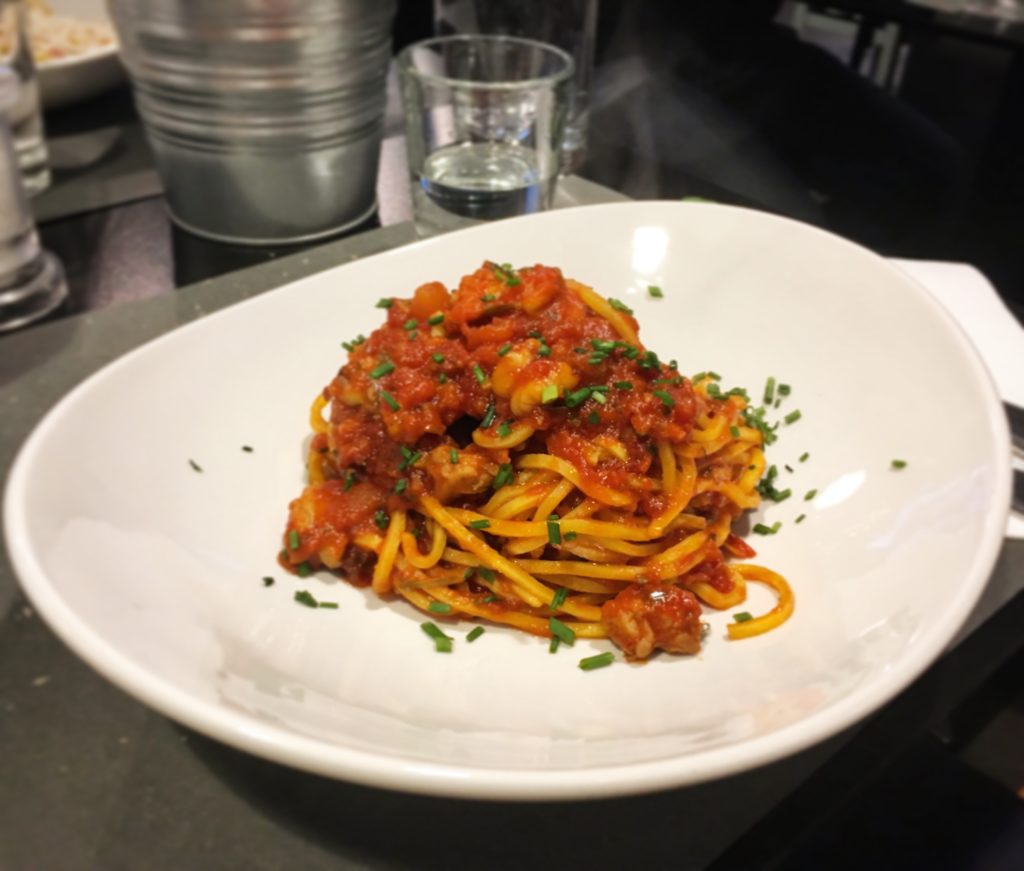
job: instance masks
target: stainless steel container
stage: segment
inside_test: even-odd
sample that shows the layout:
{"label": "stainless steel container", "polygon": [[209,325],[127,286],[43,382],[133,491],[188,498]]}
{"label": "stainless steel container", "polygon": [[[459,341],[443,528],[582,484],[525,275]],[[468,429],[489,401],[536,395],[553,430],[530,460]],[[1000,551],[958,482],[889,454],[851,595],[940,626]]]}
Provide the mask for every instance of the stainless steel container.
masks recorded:
{"label": "stainless steel container", "polygon": [[255,244],[303,241],[334,233],[365,220],[375,209],[375,186],[385,102],[385,81],[391,52],[390,29],[397,0],[111,0],[110,4],[139,107],[163,179],[173,220],[192,232],[219,240]]}

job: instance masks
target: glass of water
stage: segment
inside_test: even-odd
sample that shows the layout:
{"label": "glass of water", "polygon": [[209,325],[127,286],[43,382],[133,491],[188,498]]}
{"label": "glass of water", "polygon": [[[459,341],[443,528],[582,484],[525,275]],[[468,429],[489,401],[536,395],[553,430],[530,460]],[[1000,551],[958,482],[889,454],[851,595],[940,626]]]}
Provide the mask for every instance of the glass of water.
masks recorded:
{"label": "glass of water", "polygon": [[406,47],[397,58],[405,116],[407,149],[417,235],[425,237],[487,221],[547,210],[551,205],[560,165],[560,150],[566,127],[573,72],[573,59],[559,48],[535,41],[510,37],[465,35],[434,38]]}
{"label": "glass of water", "polygon": [[568,52],[574,59],[574,84],[565,136],[562,147],[562,173],[570,173],[579,170],[585,157],[589,111],[589,98],[594,67],[594,58],[598,11],[598,0],[480,0],[434,0],[434,31],[436,35],[465,34],[485,34],[504,35],[533,39],[554,45]]}

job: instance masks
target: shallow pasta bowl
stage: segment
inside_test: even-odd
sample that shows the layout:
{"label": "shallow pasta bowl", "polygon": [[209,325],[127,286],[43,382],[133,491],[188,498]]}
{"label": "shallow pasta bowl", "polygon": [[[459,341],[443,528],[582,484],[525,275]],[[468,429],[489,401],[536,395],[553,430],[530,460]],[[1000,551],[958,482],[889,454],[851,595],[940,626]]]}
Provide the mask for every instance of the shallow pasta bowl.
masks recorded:
{"label": "shallow pasta bowl", "polygon": [[[872,712],[920,674],[948,645],[982,591],[1000,546],[1009,502],[1009,438],[998,400],[983,365],[962,333],[921,287],[876,256],[839,238],[791,221],[738,208],[692,203],[626,203],[552,212],[453,233],[317,274],[186,326],[116,361],[69,394],[29,437],[12,470],[5,501],[6,541],[25,592],[56,632],[93,667],[138,699],[192,728],[272,760],[343,779],[416,792],[470,797],[536,799],[624,794],[693,783],[764,764],[824,739]],[[687,373],[710,369],[759,396],[768,375],[792,386],[777,416],[801,411],[767,452],[794,496],[756,511],[752,522],[781,525],[775,535],[750,537],[762,563],[787,575],[797,597],[796,613],[782,628],[754,639],[727,641],[728,613],[708,613],[711,632],[701,656],[581,671],[579,659],[611,648],[607,641],[583,641],[552,656],[542,640],[495,627],[467,645],[468,623],[445,627],[456,640],[452,654],[438,654],[419,628],[422,615],[322,573],[299,581],[275,565],[288,502],[302,488],[309,403],[342,363],[341,343],[380,324],[379,296],[407,295],[428,279],[453,284],[485,259],[552,265],[635,308],[644,343]],[[312,610],[293,601],[299,589],[340,605],[336,610]],[[755,591],[745,609],[755,613],[771,607],[771,595]]]}

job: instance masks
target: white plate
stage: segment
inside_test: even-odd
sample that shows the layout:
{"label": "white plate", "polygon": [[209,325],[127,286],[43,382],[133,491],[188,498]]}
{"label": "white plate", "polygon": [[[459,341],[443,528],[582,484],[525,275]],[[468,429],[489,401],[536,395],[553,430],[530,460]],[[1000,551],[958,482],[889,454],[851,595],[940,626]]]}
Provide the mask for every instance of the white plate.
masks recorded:
{"label": "white plate", "polygon": [[[678,203],[627,203],[553,212],[439,237],[307,278],[184,327],[120,359],[71,393],[41,423],[17,459],[6,496],[6,534],[16,570],[37,610],[77,653],[124,690],[178,721],[248,751],[320,774],[423,793],[528,799],[612,795],[691,783],[762,764],[818,742],[869,713],[897,693],[941,653],[978,599],[1000,547],[1009,501],[1009,442],[1004,416],[987,374],[967,339],[920,287],[878,257],[843,240],[789,220],[729,207]],[[794,386],[783,410],[803,411],[768,453],[796,494],[757,518],[784,524],[776,537],[751,537],[763,563],[786,573],[797,593],[796,615],[782,629],[734,644],[723,637],[729,614],[710,614],[713,631],[702,655],[582,672],[576,662],[611,645],[584,641],[552,657],[544,641],[494,627],[470,646],[460,625],[453,655],[435,654],[415,611],[323,575],[299,582],[274,564],[289,501],[302,487],[308,404],[343,362],[339,343],[380,324],[379,296],[406,295],[427,279],[453,283],[485,259],[554,265],[635,307],[645,343],[689,372],[714,368],[727,386],[746,385],[758,394],[769,374]],[[311,610],[292,602],[301,587],[341,605],[337,611]],[[747,610],[766,608],[770,597],[753,595]],[[651,283],[665,289],[661,301],[646,295]],[[896,456],[910,462],[901,472],[889,468]]]}
{"label": "white plate", "polygon": [[[119,47],[116,43],[64,58],[37,63],[37,69],[43,106],[47,111],[84,101],[103,94],[126,79],[119,55]],[[49,0],[50,6],[56,15],[94,23],[101,23],[113,26],[107,8],[106,0]]]}

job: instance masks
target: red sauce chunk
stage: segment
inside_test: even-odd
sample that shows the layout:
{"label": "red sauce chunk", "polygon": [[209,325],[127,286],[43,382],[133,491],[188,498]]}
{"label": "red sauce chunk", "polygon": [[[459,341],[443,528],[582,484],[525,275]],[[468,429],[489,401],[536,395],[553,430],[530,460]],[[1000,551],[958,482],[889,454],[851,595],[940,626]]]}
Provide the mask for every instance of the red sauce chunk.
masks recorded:
{"label": "red sauce chunk", "polygon": [[694,654],[700,650],[702,628],[701,623],[701,606],[692,592],[669,583],[631,584],[602,606],[602,618],[612,641],[620,647],[630,659],[645,659],[658,649],[673,653]]}

